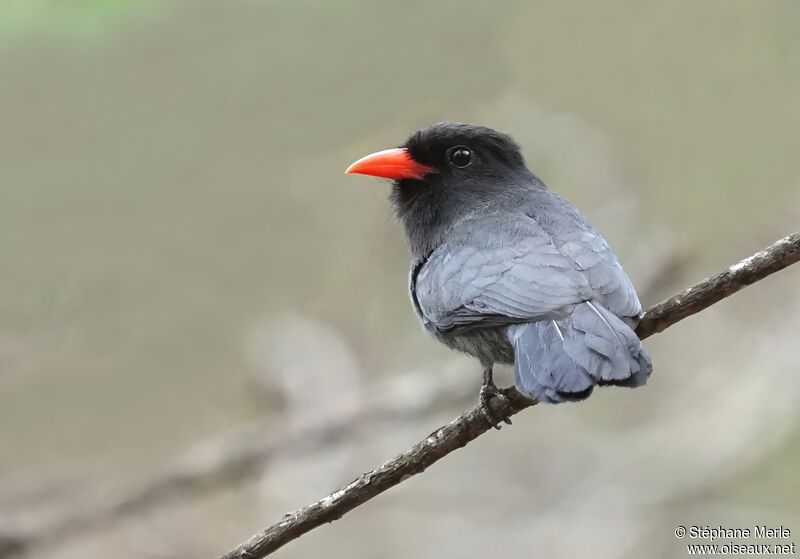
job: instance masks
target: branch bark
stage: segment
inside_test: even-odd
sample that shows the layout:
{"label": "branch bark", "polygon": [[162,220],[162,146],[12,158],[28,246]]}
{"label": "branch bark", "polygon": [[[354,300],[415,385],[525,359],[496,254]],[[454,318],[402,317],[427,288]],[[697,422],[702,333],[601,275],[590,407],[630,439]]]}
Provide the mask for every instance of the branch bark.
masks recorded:
{"label": "branch bark", "polygon": [[371,388],[365,402],[355,408],[342,410],[340,417],[290,433],[283,432],[270,435],[266,425],[261,422],[235,429],[221,436],[195,444],[147,481],[116,496],[106,496],[66,504],[54,516],[0,527],[0,559],[15,557],[110,526],[136,515],[219,491],[261,475],[269,463],[277,457],[292,453],[304,456],[346,441],[360,424],[394,422],[422,418],[441,408],[443,403],[463,402],[475,391],[475,381],[457,371],[441,371],[434,375],[415,372],[393,377]]}
{"label": "branch bark", "polygon": [[[17,522],[0,525],[0,558],[14,557],[43,548],[52,547],[64,541],[114,525],[131,517],[207,495],[247,481],[262,474],[265,468],[274,458],[293,453],[300,460],[313,458],[314,453],[344,442],[356,434],[359,425],[422,419],[444,407],[473,398],[478,380],[460,371],[446,369],[433,372],[415,372],[395,375],[369,388],[367,397],[355,407],[342,409],[338,417],[295,431],[272,434],[262,422],[237,428],[229,432],[195,444],[142,484],[110,496],[105,491],[94,498],[87,496],[77,502],[63,503],[55,514],[16,514]],[[664,247],[663,240],[659,251],[662,261],[648,269],[648,274],[641,278],[639,289],[643,299],[651,299],[648,295],[682,272],[689,258],[687,254],[668,245]]]}
{"label": "branch bark", "polygon": [[[477,406],[435,431],[416,445],[316,502],[285,515],[283,519],[259,532],[224,555],[221,559],[261,559],[314,528],[341,518],[346,513],[392,487],[421,472],[439,460],[492,429]],[[737,292],[741,289],[799,261],[800,257],[800,231],[784,238],[744,260],[651,308],[643,314],[636,330],[641,340],[651,336]],[[503,391],[508,399],[503,414],[513,415],[535,404],[511,387]]]}

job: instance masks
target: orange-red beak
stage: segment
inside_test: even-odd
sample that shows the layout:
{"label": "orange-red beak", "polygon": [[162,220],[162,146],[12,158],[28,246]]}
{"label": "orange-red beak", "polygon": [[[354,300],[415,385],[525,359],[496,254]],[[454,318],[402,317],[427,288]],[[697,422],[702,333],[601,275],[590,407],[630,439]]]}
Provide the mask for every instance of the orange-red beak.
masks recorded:
{"label": "orange-red beak", "polygon": [[396,180],[405,179],[420,179],[429,173],[434,172],[434,168],[420,164],[413,159],[405,148],[394,148],[377,152],[366,156],[351,164],[346,170],[345,174],[361,174]]}

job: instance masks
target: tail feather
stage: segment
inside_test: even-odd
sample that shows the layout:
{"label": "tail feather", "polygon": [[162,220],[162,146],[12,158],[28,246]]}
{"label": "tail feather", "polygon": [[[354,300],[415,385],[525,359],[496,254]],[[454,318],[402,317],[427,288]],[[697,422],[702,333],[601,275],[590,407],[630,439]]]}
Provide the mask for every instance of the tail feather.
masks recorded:
{"label": "tail feather", "polygon": [[556,403],[584,399],[590,395],[595,385],[610,385],[632,387],[644,385],[652,369],[651,360],[633,330],[625,322],[596,302],[586,302],[576,306],[572,314],[563,319],[516,325],[509,328],[508,335],[515,351],[515,384],[520,391],[542,402]]}

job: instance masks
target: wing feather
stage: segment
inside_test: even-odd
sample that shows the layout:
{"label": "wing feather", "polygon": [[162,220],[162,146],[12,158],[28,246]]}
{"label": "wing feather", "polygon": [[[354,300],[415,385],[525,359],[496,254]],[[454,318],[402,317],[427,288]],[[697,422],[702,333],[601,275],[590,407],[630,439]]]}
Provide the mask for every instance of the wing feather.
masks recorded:
{"label": "wing feather", "polygon": [[595,300],[618,316],[634,317],[642,310],[633,286],[608,245],[575,208],[548,191],[542,194],[533,208],[525,208],[509,217],[508,213],[486,214],[466,218],[454,226],[446,242],[413,267],[410,285],[414,308],[428,330],[439,332],[542,320],[563,318],[580,302]]}

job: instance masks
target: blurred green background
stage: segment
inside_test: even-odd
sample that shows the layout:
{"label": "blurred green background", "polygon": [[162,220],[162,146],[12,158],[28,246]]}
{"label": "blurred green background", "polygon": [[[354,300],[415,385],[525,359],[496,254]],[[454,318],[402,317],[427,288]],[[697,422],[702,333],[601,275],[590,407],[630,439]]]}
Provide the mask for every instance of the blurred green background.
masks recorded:
{"label": "blurred green background", "polygon": [[[413,370],[434,376],[445,367],[460,368],[478,392],[479,367],[425,338],[406,300],[406,249],[388,208],[386,184],[341,174],[349,163],[366,153],[401,143],[413,130],[441,119],[477,122],[509,131],[522,144],[530,167],[554,189],[576,203],[613,243],[647,305],[797,229],[800,195],[797,134],[800,127],[800,3],[793,0],[686,0],[658,3],[613,0],[597,2],[320,1],[0,0],[0,323],[0,533],[46,525],[56,509],[71,509],[87,491],[115,494],[142,482],[192,444],[257,420],[273,433],[337,400],[336,390],[356,391]],[[535,409],[383,498],[284,549],[282,557],[481,556],[498,546],[511,555],[637,557],[645,546],[666,558],[686,555],[671,533],[677,524],[752,526],[756,522],[782,523],[800,534],[800,359],[795,348],[800,329],[798,269],[784,272],[647,342],[655,357],[656,373],[643,391],[605,391],[581,406]],[[326,461],[310,450],[222,492],[165,507],[47,546],[52,557],[208,557],[403,449],[467,405],[445,399],[437,411],[404,421],[363,425]],[[315,327],[346,357],[348,385],[339,383]],[[301,375],[311,397],[298,404],[292,385]],[[293,373],[292,355],[310,366]]]}

